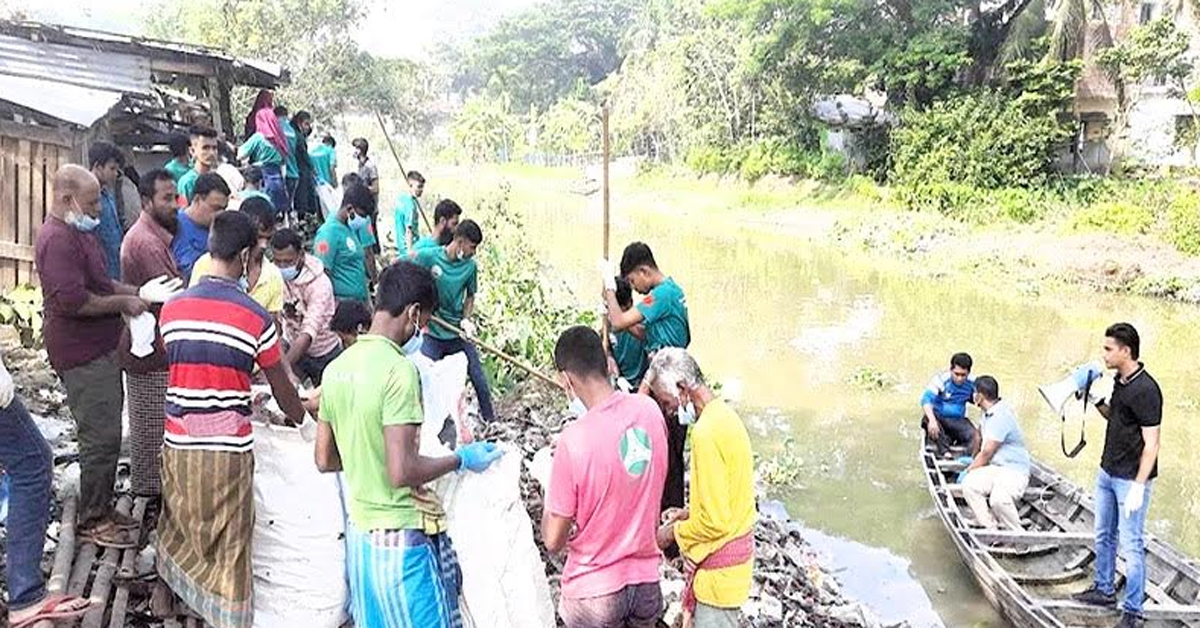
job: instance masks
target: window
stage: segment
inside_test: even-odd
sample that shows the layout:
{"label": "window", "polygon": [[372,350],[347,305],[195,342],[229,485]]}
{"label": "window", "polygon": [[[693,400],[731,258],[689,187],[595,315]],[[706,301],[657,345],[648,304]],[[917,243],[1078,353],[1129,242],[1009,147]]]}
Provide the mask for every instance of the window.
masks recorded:
{"label": "window", "polygon": [[1142,3],[1140,9],[1139,24],[1142,25],[1154,20],[1156,11],[1156,4],[1151,2]]}

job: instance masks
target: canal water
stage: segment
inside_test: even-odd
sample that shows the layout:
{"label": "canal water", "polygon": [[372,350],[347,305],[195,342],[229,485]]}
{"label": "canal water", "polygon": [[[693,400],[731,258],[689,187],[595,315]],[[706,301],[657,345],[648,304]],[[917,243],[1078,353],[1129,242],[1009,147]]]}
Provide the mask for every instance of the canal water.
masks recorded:
{"label": "canal water", "polygon": [[[1074,365],[1100,357],[1104,327],[1121,319],[1134,323],[1143,335],[1143,360],[1161,384],[1165,398],[1161,475],[1154,492],[1150,528],[1192,556],[1200,556],[1200,478],[1195,461],[1200,429],[1194,416],[1200,403],[1200,382],[1193,359],[1200,347],[1200,310],[1194,307],[1065,289],[1032,297],[978,280],[917,278],[908,261],[892,260],[808,241],[769,226],[740,226],[736,209],[721,216],[674,206],[667,194],[656,210],[627,215],[614,202],[612,248],[615,259],[625,244],[636,239],[650,243],[662,270],[675,278],[687,294],[693,337],[692,349],[707,372],[739,406],[761,456],[768,458],[790,446],[802,465],[795,484],[776,495],[803,525],[853,545],[874,547],[908,567],[946,626],[1003,626],[960,561],[935,514],[918,466],[918,398],[931,375],[947,367],[951,353],[967,350],[975,359],[975,375],[990,374],[999,379],[1002,396],[1014,405],[1033,454],[1083,486],[1092,486],[1102,445],[1104,425],[1094,414],[1084,425],[1090,445],[1073,461],[1060,453],[1060,422],[1044,405],[1036,386],[1062,377]],[[530,239],[556,274],[570,284],[585,306],[598,303],[597,260],[601,254],[598,197],[570,193],[560,181],[511,180],[513,211],[523,212]],[[871,578],[888,576],[846,565],[851,590],[871,592]],[[446,188],[482,184],[474,175],[444,177]],[[822,544],[835,553],[841,545],[827,540]],[[1080,423],[1074,422],[1067,438],[1076,438]],[[613,198],[624,198],[619,184]]]}

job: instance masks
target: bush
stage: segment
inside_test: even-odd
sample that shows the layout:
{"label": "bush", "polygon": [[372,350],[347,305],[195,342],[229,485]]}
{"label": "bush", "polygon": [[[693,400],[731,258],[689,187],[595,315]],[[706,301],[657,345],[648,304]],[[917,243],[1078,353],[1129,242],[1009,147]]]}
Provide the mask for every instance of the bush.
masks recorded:
{"label": "bush", "polygon": [[1103,231],[1126,235],[1147,234],[1153,226],[1155,221],[1154,214],[1146,206],[1122,201],[1110,201],[1091,205],[1077,212],[1072,216],[1070,224],[1073,229],[1082,230]]}
{"label": "bush", "polygon": [[1189,255],[1200,255],[1200,195],[1195,192],[1186,192],[1177,196],[1168,207],[1168,230],[1166,236],[1169,242],[1178,250]]}

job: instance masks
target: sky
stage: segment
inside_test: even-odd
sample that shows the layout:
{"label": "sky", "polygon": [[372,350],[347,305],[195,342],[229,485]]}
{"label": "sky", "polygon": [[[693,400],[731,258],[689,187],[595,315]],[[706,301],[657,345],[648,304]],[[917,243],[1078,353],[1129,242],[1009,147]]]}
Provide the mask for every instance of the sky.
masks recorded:
{"label": "sky", "polygon": [[[501,17],[534,4],[536,0],[406,0],[402,2],[383,0],[368,0],[369,14],[359,27],[358,40],[367,51],[380,57],[401,57],[420,60],[432,45],[444,39],[457,40],[468,39],[479,34]],[[0,7],[8,6],[20,9],[36,20],[136,35],[141,34],[142,14],[146,9],[145,0],[0,0]]]}

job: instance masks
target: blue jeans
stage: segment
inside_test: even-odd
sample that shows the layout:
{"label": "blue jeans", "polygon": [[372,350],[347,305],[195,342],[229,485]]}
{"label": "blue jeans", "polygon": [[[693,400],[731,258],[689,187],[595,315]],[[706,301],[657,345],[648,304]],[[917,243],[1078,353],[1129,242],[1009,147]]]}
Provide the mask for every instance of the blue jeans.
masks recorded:
{"label": "blue jeans", "polygon": [[8,584],[10,610],[21,610],[41,601],[45,594],[44,580],[41,565],[45,536],[50,515],[53,462],[52,451],[19,399],[14,399],[7,408],[0,409],[0,465],[10,477],[10,504],[7,525],[7,544],[6,573]]}
{"label": "blue jeans", "polygon": [[263,172],[263,183],[261,189],[271,198],[272,204],[277,213],[281,215],[289,210],[290,204],[285,182],[280,165],[271,164],[262,164],[261,168]]}
{"label": "blue jeans", "polygon": [[438,361],[447,356],[461,352],[465,352],[468,362],[468,374],[477,395],[480,407],[480,413],[483,420],[490,423],[494,420],[495,416],[488,384],[477,349],[471,344],[459,338],[444,340],[435,338],[430,335],[424,335],[422,342],[421,352],[431,360]]}
{"label": "blue jeans", "polygon": [[1144,527],[1151,496],[1153,482],[1147,482],[1143,506],[1130,517],[1123,516],[1122,508],[1133,481],[1114,477],[1101,469],[1097,478],[1095,502],[1096,513],[1095,518],[1095,586],[1100,592],[1111,595],[1115,593],[1115,570],[1118,545],[1126,565],[1126,579],[1124,600],[1122,607],[1124,611],[1141,616],[1145,597],[1145,554]]}

